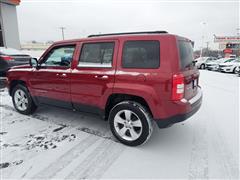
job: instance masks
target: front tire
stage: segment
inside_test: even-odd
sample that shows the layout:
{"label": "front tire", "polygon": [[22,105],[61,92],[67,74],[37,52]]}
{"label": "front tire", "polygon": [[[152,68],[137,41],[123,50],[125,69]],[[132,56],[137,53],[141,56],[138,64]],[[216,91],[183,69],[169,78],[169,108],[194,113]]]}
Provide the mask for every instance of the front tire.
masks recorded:
{"label": "front tire", "polygon": [[123,101],[114,106],[111,111],[109,116],[109,120],[110,128],[114,136],[122,143],[129,146],[136,146],[140,145],[144,143],[148,140],[152,133],[152,122],[149,114],[146,108],[144,107],[140,104],[136,102],[130,101]]}
{"label": "front tire", "polygon": [[202,64],[200,67],[200,69],[205,69],[205,64]]}
{"label": "front tire", "polygon": [[20,84],[17,84],[13,89],[12,94],[12,98],[13,104],[16,110],[20,113],[26,115],[32,114],[35,111],[37,107],[33,101],[33,100],[27,88],[24,86]]}
{"label": "front tire", "polygon": [[236,74],[238,73],[237,70],[236,66],[233,70],[233,73]]}

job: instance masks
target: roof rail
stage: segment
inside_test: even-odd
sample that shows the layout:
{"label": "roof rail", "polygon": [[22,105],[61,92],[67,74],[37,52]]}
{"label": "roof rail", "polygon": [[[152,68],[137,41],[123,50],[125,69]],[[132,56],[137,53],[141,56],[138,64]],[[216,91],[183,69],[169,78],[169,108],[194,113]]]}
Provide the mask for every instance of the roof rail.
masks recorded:
{"label": "roof rail", "polygon": [[121,35],[136,34],[156,34],[169,33],[166,31],[144,31],[142,32],[132,32],[118,33],[103,34],[95,34],[87,36],[90,38],[91,37],[95,37],[108,36],[117,35]]}

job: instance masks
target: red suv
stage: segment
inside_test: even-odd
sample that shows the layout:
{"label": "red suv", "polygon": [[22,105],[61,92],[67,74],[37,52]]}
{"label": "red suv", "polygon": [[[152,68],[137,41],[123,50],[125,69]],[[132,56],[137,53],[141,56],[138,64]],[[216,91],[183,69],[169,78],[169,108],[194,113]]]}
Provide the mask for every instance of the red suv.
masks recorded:
{"label": "red suv", "polygon": [[9,92],[12,97],[13,103],[17,111],[23,114],[32,114],[39,104],[47,104],[74,109],[81,111],[100,114],[105,119],[109,121],[110,127],[113,134],[119,141],[126,145],[135,146],[142,144],[149,138],[152,132],[152,125],[153,121],[157,123],[160,128],[167,127],[175,123],[183,121],[192,115],[200,108],[202,100],[202,93],[198,84],[199,72],[193,64],[193,53],[191,41],[185,38],[162,31],[148,32],[124,33],[113,34],[91,35],[87,38],[83,39],[69,40],[57,42],[47,49],[37,62],[36,58],[30,61],[30,65],[19,66],[10,69],[7,74]]}

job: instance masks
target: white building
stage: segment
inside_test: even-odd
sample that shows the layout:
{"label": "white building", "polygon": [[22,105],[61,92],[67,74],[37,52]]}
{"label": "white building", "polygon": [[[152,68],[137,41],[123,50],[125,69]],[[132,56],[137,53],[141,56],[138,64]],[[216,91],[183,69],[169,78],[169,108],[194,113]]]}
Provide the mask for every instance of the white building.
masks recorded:
{"label": "white building", "polygon": [[18,27],[17,15],[16,10],[16,6],[20,4],[20,0],[0,0],[0,47],[2,46],[9,47],[17,49],[20,49],[20,43]]}

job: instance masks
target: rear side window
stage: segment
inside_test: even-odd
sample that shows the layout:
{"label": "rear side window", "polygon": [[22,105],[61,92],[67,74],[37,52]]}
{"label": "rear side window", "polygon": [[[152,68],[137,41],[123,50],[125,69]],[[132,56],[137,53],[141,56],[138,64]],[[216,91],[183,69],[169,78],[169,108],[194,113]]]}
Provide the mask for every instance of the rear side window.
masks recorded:
{"label": "rear side window", "polygon": [[80,57],[78,66],[81,67],[112,67],[112,63],[114,48],[114,42],[103,42],[99,43],[89,43],[83,44]]}
{"label": "rear side window", "polygon": [[191,42],[183,41],[180,40],[179,42],[179,46],[180,58],[181,69],[185,69],[185,68],[193,66],[193,62],[194,58],[193,53],[193,48]]}
{"label": "rear side window", "polygon": [[142,69],[153,68],[158,68],[160,65],[160,45],[159,41],[128,41],[124,43],[122,59],[122,67],[125,68],[138,68]]}

